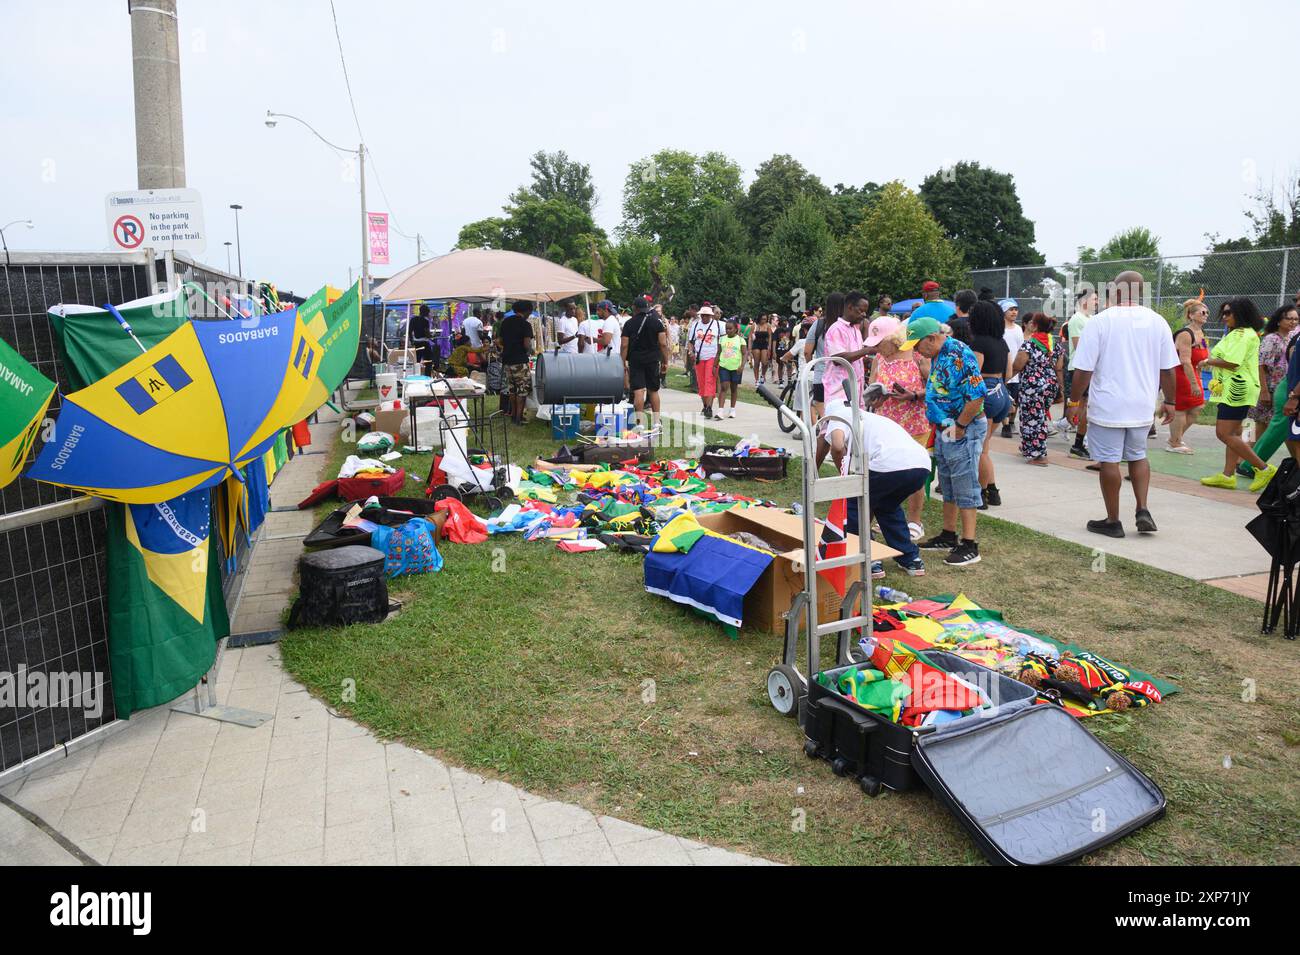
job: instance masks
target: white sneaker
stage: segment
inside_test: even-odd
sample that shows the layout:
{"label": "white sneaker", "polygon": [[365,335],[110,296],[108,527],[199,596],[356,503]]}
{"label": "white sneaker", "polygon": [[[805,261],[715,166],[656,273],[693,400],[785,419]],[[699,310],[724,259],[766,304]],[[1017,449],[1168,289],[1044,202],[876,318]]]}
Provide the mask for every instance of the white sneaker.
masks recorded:
{"label": "white sneaker", "polygon": [[730,410],[728,418],[736,418],[736,408],[733,406]]}
{"label": "white sneaker", "polygon": [[916,522],[910,522],[908,525],[909,536],[911,541],[915,542],[920,540],[924,537],[925,531],[923,524]]}

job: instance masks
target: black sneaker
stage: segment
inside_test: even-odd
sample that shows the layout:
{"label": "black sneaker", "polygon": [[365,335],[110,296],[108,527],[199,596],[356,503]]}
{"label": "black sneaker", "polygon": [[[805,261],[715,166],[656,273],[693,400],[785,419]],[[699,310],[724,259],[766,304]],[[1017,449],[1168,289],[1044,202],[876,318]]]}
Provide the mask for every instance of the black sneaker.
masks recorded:
{"label": "black sneaker", "polygon": [[711,408],[704,408],[702,412],[702,416],[707,419],[712,419],[714,416],[713,412]]}
{"label": "black sneaker", "polygon": [[1118,521],[1111,522],[1106,520],[1089,520],[1086,525],[1088,531],[1117,539],[1126,537],[1122,522]]}
{"label": "black sneaker", "polygon": [[1002,503],[999,490],[996,485],[990,484],[985,489],[985,499],[988,505],[993,506],[1001,506]]}
{"label": "black sneaker", "polygon": [[1090,459],[1090,454],[1085,448],[1076,444],[1071,446],[1068,453],[1072,457],[1083,459]]}
{"label": "black sneaker", "polygon": [[1157,531],[1157,525],[1148,509],[1140,509],[1136,511],[1135,520],[1137,530],[1142,533],[1153,533]]}
{"label": "black sneaker", "polygon": [[951,550],[957,546],[959,542],[955,532],[945,530],[931,539],[919,543],[918,547],[922,549],[939,550]]}
{"label": "black sneaker", "polygon": [[908,576],[919,577],[925,575],[925,566],[923,561],[919,556],[908,562],[902,558],[895,558],[896,563]]}
{"label": "black sneaker", "polygon": [[945,558],[944,563],[950,566],[964,566],[980,562],[981,558],[979,553],[978,544],[972,540],[963,540],[958,543]]}
{"label": "black sneaker", "polygon": [[1002,425],[1000,432],[1000,436],[1003,438],[1010,438],[1013,436],[1011,422],[1007,422]]}

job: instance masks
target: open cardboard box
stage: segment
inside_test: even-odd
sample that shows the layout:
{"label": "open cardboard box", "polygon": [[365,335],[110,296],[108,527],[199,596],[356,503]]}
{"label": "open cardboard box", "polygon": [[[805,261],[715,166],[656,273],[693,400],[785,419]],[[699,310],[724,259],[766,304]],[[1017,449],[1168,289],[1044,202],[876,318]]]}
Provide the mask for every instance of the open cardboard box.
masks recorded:
{"label": "open cardboard box", "polygon": [[395,441],[400,441],[400,430],[402,422],[406,420],[410,413],[406,408],[395,410],[378,410],[374,411],[375,423],[372,430],[385,432],[391,435]]}
{"label": "open cardboard box", "polygon": [[[754,534],[768,543],[780,553],[745,597],[743,612],[745,626],[780,634],[785,632],[784,614],[788,612],[795,594],[803,589],[803,518],[768,507],[747,507],[698,516],[700,525],[719,533],[726,534],[744,531]],[[839,618],[841,597],[823,577],[817,575],[818,619],[824,623]],[[871,547],[872,559],[879,560],[899,556],[899,551],[873,541]],[[847,535],[847,553],[855,553],[859,545],[856,535]],[[859,568],[845,568],[850,581]]]}

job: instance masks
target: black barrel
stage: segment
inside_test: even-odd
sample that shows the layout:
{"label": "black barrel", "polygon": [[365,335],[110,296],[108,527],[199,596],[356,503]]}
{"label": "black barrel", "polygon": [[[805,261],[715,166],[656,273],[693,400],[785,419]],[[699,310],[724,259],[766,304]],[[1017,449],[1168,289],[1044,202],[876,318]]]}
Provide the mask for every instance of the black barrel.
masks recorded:
{"label": "black barrel", "polygon": [[536,387],[539,403],[550,405],[568,402],[582,402],[602,404],[616,403],[624,398],[624,365],[621,357],[611,351],[601,352],[568,353],[551,351],[540,356],[536,365]]}

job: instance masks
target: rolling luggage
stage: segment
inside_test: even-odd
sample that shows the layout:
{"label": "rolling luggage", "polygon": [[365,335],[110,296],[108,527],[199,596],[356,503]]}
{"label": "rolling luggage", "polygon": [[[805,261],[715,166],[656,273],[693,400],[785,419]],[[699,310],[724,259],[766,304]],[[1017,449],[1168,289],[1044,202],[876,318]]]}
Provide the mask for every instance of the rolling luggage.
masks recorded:
{"label": "rolling luggage", "polygon": [[805,753],[829,760],[835,774],[855,778],[869,795],[876,795],[882,786],[902,792],[923,785],[955,816],[990,861],[999,864],[1053,864],[1075,860],[1121,838],[1165,814],[1165,795],[1146,775],[1091,734],[1072,716],[1053,704],[1034,704],[1035,690],[1017,681],[943,651],[926,651],[924,661],[978,685],[995,706],[934,727],[908,728],[861,707],[832,689],[839,674],[862,663],[827,671],[831,686],[810,680],[799,718],[806,734]]}

